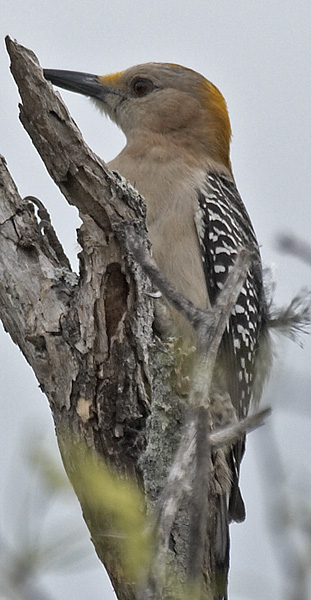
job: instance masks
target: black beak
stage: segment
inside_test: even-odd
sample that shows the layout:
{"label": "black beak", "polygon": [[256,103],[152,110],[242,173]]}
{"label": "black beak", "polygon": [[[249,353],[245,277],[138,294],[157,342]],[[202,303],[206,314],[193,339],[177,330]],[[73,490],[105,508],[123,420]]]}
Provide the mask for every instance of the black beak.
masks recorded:
{"label": "black beak", "polygon": [[88,96],[103,99],[103,94],[105,90],[105,86],[100,83],[99,79],[96,75],[72,71],[43,69],[43,73],[45,78],[53,84],[63,89],[82,94]]}

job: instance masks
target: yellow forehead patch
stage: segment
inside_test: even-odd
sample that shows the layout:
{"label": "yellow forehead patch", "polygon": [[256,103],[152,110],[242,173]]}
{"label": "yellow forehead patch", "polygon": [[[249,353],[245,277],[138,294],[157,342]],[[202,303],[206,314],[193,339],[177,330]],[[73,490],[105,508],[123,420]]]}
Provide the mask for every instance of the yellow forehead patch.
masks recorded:
{"label": "yellow forehead patch", "polygon": [[123,71],[102,76],[98,76],[99,81],[104,85],[110,87],[117,87],[119,83],[121,75],[122,75]]}

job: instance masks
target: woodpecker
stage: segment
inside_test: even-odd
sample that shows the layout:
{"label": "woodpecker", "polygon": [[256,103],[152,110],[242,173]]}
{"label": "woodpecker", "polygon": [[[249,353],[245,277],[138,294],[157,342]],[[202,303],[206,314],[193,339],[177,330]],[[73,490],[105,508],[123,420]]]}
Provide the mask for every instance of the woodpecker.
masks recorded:
{"label": "woodpecker", "polygon": [[[124,149],[107,165],[130,181],[144,197],[147,209],[147,224],[154,259],[162,272],[175,287],[196,306],[203,308],[212,306],[224,284],[240,247],[253,246],[255,257],[222,338],[215,378],[218,399],[225,395],[229,396],[236,418],[240,419],[246,416],[252,402],[259,399],[263,382],[262,363],[267,363],[268,315],[263,286],[260,254],[255,234],[249,216],[236,187],[230,160],[231,127],[225,100],[218,88],[197,72],[179,65],[167,63],[146,63],[110,75],[102,76],[70,71],[44,70],[45,78],[59,87],[89,96],[104,113],[122,129],[127,139]],[[228,509],[228,520],[242,521],[245,517],[244,505],[238,486],[240,464],[244,450],[244,439],[240,439],[226,456],[231,472],[231,488]],[[179,336],[188,335],[184,320],[172,311],[172,319],[167,333]],[[221,422],[222,405],[217,401],[217,421]]]}

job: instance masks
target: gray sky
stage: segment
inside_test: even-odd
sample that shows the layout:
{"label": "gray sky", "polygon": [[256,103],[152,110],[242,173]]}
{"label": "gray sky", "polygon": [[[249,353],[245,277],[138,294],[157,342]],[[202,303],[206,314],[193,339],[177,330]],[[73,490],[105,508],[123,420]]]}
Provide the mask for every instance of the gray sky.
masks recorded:
{"label": "gray sky", "polygon": [[[264,262],[273,266],[277,286],[276,297],[280,304],[286,303],[303,286],[310,286],[310,269],[294,258],[279,253],[274,240],[280,232],[293,233],[310,240],[311,212],[309,177],[311,160],[310,111],[311,97],[310,58],[311,5],[309,0],[229,1],[216,2],[208,0],[144,2],[125,0],[82,2],[78,0],[16,0],[1,0],[0,38],[8,34],[20,43],[33,49],[44,67],[77,70],[100,74],[118,71],[135,64],[150,61],[164,61],[180,63],[199,71],[219,87],[227,100],[233,130],[232,163],[238,187],[251,216],[260,243]],[[6,482],[0,493],[0,532],[5,525],[7,534],[15,518],[16,495],[19,500],[27,483],[27,470],[22,459],[16,465],[16,457],[21,454],[24,441],[30,434],[35,444],[42,435],[54,448],[53,426],[45,398],[39,391],[30,370],[7,336],[2,332],[0,339],[1,382],[0,425],[1,430],[0,455],[1,480]],[[266,494],[258,455],[263,449],[260,431],[249,438],[247,455],[242,468],[242,486],[247,505],[248,515],[246,524],[232,527],[231,600],[283,599],[282,577],[269,536],[265,508]],[[278,353],[272,381],[266,392],[266,401],[276,407],[270,422],[286,469],[286,482],[289,495],[296,489],[300,474],[308,471],[311,446],[310,434],[311,339],[304,336],[304,350],[282,339],[277,347]],[[40,159],[18,120],[18,95],[8,67],[8,58],[3,44],[0,50],[1,87],[0,104],[0,151],[6,158],[21,195],[31,194],[40,197],[49,210],[55,227],[71,260],[75,265],[77,217],[50,179]],[[123,135],[99,113],[87,99],[65,92],[61,93],[91,149],[108,161],[122,148]],[[91,573],[46,576],[43,583],[53,599],[88,598],[87,587],[92,579],[94,600],[102,598],[104,577],[94,555]],[[103,595],[108,600],[112,597],[108,591]]]}

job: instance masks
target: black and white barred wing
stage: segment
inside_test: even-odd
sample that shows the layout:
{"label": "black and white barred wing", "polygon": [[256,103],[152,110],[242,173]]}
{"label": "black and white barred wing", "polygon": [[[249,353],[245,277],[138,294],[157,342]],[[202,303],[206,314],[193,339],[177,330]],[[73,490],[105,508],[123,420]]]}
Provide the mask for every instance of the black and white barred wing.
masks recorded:
{"label": "black and white barred wing", "polygon": [[219,364],[228,391],[239,418],[246,416],[252,396],[252,386],[258,341],[262,325],[264,308],[261,263],[257,240],[247,212],[234,183],[225,177],[215,174],[208,174],[203,188],[198,191],[198,209],[195,217],[195,221],[201,249],[207,288],[211,304],[215,302],[218,294],[225,284],[228,274],[236,259],[238,248],[252,245],[258,255],[248,273],[239,297],[230,317],[219,351]]}

